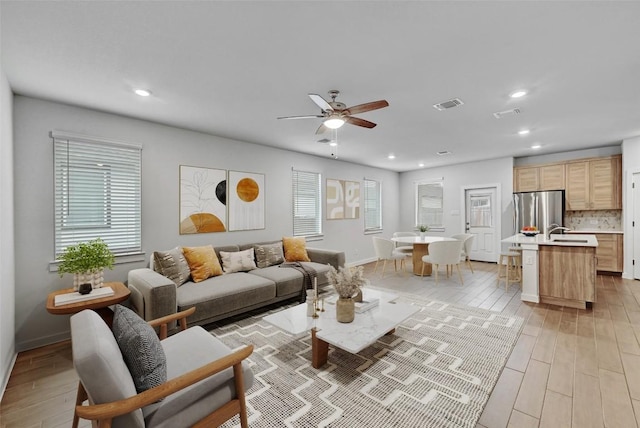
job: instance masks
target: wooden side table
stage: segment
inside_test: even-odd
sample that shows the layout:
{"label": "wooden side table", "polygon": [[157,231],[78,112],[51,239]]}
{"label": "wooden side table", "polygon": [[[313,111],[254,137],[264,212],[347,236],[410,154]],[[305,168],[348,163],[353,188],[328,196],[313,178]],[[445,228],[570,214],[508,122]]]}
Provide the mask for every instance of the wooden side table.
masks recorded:
{"label": "wooden side table", "polygon": [[74,314],[85,309],[91,309],[98,313],[110,327],[112,325],[113,317],[113,312],[108,306],[123,302],[129,298],[130,290],[121,282],[105,282],[102,287],[111,287],[114,291],[113,295],[83,301],[75,302],[58,306],[55,306],[55,296],[57,295],[70,293],[74,292],[73,288],[58,290],[49,294],[46,303],[46,308],[49,313],[54,314]]}

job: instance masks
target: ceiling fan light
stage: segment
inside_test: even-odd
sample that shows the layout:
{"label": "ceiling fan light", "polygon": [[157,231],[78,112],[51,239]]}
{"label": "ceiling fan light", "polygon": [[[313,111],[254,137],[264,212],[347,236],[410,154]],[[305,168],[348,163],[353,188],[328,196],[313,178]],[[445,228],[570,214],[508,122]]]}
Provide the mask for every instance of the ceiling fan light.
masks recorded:
{"label": "ceiling fan light", "polygon": [[323,122],[324,126],[331,129],[337,129],[344,125],[345,121],[345,120],[342,119],[337,117],[330,117]]}

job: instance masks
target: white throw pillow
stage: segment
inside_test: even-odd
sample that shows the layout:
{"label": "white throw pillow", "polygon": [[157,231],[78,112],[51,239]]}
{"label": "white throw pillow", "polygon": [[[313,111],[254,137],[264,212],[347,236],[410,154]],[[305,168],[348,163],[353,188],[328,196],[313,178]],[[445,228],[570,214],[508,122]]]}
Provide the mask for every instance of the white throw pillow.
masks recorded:
{"label": "white throw pillow", "polygon": [[246,250],[237,252],[227,252],[221,251],[219,252],[223,265],[223,269],[225,273],[249,271],[257,268],[254,257],[254,249],[252,248]]}

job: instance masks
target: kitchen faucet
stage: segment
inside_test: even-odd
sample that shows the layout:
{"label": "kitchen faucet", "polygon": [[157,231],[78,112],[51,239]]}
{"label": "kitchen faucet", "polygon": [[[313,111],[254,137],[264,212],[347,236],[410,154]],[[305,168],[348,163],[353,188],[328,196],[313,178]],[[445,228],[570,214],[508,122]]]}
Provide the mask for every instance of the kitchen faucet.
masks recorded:
{"label": "kitchen faucet", "polygon": [[550,239],[550,234],[555,231],[560,230],[564,232],[565,231],[570,231],[571,229],[569,228],[560,226],[556,224],[552,224],[547,228],[546,237],[548,239]]}

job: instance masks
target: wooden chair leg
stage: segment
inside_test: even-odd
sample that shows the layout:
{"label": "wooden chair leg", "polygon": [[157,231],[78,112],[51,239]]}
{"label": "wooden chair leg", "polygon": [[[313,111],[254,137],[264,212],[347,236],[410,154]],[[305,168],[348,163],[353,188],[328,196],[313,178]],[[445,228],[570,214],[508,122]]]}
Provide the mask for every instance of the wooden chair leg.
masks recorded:
{"label": "wooden chair leg", "polygon": [[385,271],[386,267],[387,260],[385,259],[383,263],[381,278],[385,277],[384,276]]}
{"label": "wooden chair leg", "polygon": [[[76,400],[76,406],[81,406],[83,403],[88,397],[86,392],[81,382],[78,382],[78,386]],[[72,428],[78,428],[79,418],[75,409],[74,407],[74,414],[72,424]]]}
{"label": "wooden chair leg", "polygon": [[424,261],[422,264],[421,273],[421,277],[425,276],[424,275],[425,265]]}
{"label": "wooden chair leg", "polygon": [[433,264],[433,267],[435,271],[435,283],[437,286],[438,282],[438,275],[439,265],[437,264]]}
{"label": "wooden chair leg", "polygon": [[374,267],[374,271],[373,273],[375,274],[377,270],[378,264],[380,260],[379,258],[378,260],[377,258],[376,263]]}
{"label": "wooden chair leg", "polygon": [[456,264],[456,266],[459,278],[462,285],[464,285],[464,283],[460,268],[460,265],[458,264]]}

